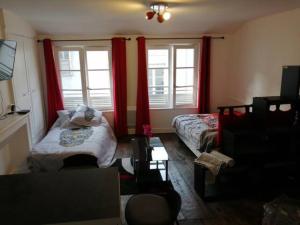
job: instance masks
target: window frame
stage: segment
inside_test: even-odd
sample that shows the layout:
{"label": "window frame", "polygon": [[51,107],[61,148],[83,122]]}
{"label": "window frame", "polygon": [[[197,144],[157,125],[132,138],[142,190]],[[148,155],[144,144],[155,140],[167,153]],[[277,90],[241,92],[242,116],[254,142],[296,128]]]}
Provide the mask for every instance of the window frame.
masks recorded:
{"label": "window frame", "polygon": [[[63,70],[60,69],[59,52],[62,51],[79,51],[80,68],[81,78],[81,84],[82,88],[81,91],[82,95],[83,103],[84,104],[89,106],[91,102],[89,94],[89,90],[95,90],[88,87],[88,81],[89,77],[88,77],[87,56],[87,51],[108,51],[108,60],[109,66],[108,70],[109,72],[110,86],[111,106],[107,107],[94,107],[97,109],[103,111],[112,111],[114,107],[113,96],[113,91],[112,70],[112,69],[111,46],[96,46],[80,45],[70,46],[58,45],[60,46],[55,46],[55,59],[57,63],[59,72]],[[59,76],[59,80],[61,84],[62,90],[63,92],[64,90],[62,84],[62,78],[60,73]],[[68,109],[74,109],[72,108],[65,108]]]}
{"label": "window frame", "polygon": [[[114,106],[113,97],[113,89],[112,70],[112,65],[111,48],[107,46],[96,46],[90,47],[92,46],[88,46],[84,48],[84,56],[86,80],[86,88],[87,102],[89,106],[91,102],[91,101],[88,94],[90,90],[100,90],[109,89],[110,93],[111,101],[111,107],[102,107],[97,109],[106,110],[113,110]],[[88,87],[89,79],[88,73],[87,56],[87,51],[108,51],[108,67],[110,88],[92,88]],[[97,69],[99,70],[94,70],[97,71],[103,71],[107,69]]]}
{"label": "window frame", "polygon": [[[172,63],[172,49],[170,45],[147,45],[146,48],[146,52],[147,70],[147,77],[148,89],[149,101],[149,105],[150,109],[159,109],[172,108],[173,96],[173,92],[172,73],[173,66]],[[164,50],[164,49],[168,50],[168,68],[167,68],[169,72],[168,73],[168,86],[167,86],[169,90],[168,97],[169,100],[167,104],[162,105],[154,104],[150,105],[149,84],[148,80],[149,72],[150,69],[167,69],[165,68],[149,68],[148,65],[148,58],[149,58],[148,54],[148,50],[158,50],[160,49]]]}
{"label": "window frame", "polygon": [[[199,64],[198,66],[199,58],[199,43],[194,42],[190,43],[167,43],[163,44],[155,43],[150,43],[146,45],[147,72],[147,76],[149,76],[148,58],[149,50],[162,49],[169,49],[169,58],[168,56],[169,64],[169,103],[165,105],[150,105],[150,95],[149,98],[149,105],[150,109],[169,109],[192,108],[197,108],[198,91],[198,82]],[[193,82],[194,80],[193,91],[193,104],[184,104],[176,105],[176,53],[176,49],[190,49],[190,48],[194,49],[194,67],[187,67],[190,68],[194,68],[194,77]],[[148,88],[149,91],[149,85]]]}
{"label": "window frame", "polygon": [[[197,102],[198,78],[199,80],[198,75],[199,72],[198,67],[198,57],[199,57],[197,53],[198,53],[199,48],[197,44],[188,44],[182,45],[177,44],[173,45],[174,50],[173,55],[173,62],[174,60],[173,67],[173,78],[174,76],[173,88],[174,92],[173,93],[174,97],[173,98],[173,104],[174,108],[196,108],[197,106]],[[191,104],[181,104],[177,105],[176,102],[176,92],[177,88],[176,84],[177,72],[177,68],[194,68],[193,82],[193,86],[185,86],[188,87],[192,87],[193,89],[193,103]],[[194,49],[194,67],[177,67],[176,63],[177,61],[177,57],[176,50],[178,49]]]}

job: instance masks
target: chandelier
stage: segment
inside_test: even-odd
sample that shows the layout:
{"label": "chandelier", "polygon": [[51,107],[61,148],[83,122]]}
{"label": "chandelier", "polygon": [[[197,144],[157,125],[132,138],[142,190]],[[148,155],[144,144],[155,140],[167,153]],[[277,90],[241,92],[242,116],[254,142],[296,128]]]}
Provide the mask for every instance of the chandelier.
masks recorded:
{"label": "chandelier", "polygon": [[171,13],[167,11],[168,7],[169,6],[165,3],[153,3],[150,5],[151,11],[146,12],[146,17],[144,17],[148,20],[150,20],[155,16],[153,15],[157,15],[157,19],[159,23],[161,23],[170,19],[171,17]]}

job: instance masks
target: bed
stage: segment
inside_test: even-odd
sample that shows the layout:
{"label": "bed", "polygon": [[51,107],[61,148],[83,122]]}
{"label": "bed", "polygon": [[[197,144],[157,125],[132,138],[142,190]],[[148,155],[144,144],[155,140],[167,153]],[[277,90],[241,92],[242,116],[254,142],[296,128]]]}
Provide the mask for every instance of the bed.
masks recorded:
{"label": "bed", "polygon": [[39,143],[34,146],[28,159],[29,167],[33,172],[42,171],[58,171],[63,165],[63,159],[76,154],[89,154],[97,157],[97,162],[99,167],[109,167],[113,162],[114,155],[116,150],[117,142],[114,134],[109,124],[103,115],[99,126],[82,127],[62,128],[60,118],[56,122],[45,137]]}
{"label": "bed", "polygon": [[216,147],[218,142],[217,140],[218,136],[218,114],[186,114],[184,115],[179,115],[174,118],[172,122],[172,125],[175,129],[178,136],[198,158],[202,152],[206,151],[208,152],[212,149]]}

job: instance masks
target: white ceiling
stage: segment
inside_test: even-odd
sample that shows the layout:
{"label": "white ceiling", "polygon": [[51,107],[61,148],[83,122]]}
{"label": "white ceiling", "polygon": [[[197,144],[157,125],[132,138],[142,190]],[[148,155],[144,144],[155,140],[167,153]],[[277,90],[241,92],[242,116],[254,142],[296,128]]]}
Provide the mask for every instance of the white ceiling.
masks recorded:
{"label": "white ceiling", "polygon": [[0,0],[0,8],[7,9],[22,17],[33,25],[39,34],[63,35],[102,34],[100,35],[121,34],[142,34],[146,35],[157,34],[161,35],[180,34],[223,33],[232,32],[244,22],[259,17],[300,7],[300,0],[165,0],[169,5],[169,10],[172,14],[172,19],[160,25],[155,19],[148,21],[144,19],[146,10],[148,10],[149,4],[154,1],[144,0]]}

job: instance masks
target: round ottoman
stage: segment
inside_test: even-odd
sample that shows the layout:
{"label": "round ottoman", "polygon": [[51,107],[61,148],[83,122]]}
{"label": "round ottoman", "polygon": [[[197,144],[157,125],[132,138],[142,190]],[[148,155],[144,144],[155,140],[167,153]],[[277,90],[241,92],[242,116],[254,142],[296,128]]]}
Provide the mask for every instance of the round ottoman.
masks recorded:
{"label": "round ottoman", "polygon": [[172,225],[173,223],[171,216],[171,214],[167,200],[165,198],[158,195],[150,194],[139,194],[131,197],[128,201],[125,210],[125,217],[128,225]]}

